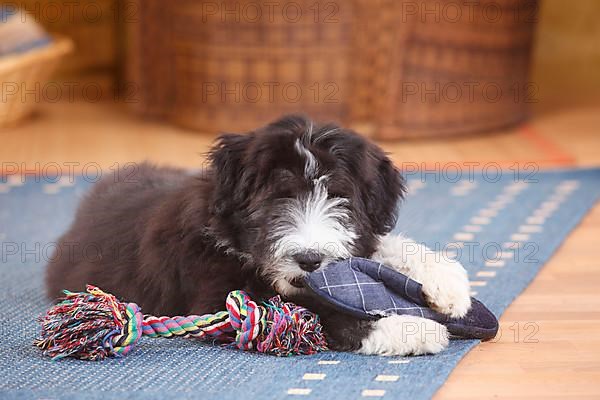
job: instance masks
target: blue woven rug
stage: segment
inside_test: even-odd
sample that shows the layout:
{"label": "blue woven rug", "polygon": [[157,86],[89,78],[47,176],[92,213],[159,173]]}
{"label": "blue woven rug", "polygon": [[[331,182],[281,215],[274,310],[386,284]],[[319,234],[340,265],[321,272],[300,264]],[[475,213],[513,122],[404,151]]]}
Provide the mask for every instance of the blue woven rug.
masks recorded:
{"label": "blue woven rug", "polygon": [[[38,331],[36,319],[49,305],[43,290],[43,267],[53,248],[52,242],[69,225],[79,197],[90,185],[82,179],[50,182],[31,178],[24,183],[19,178],[0,181],[0,242],[1,246],[0,287],[0,398],[126,398],[130,399],[171,398],[239,399],[244,398],[277,399],[288,398],[340,399],[359,398],[363,396],[402,399],[422,399],[431,397],[463,356],[476,345],[478,341],[452,341],[449,349],[438,355],[403,358],[390,358],[329,352],[314,356],[279,358],[220,348],[188,340],[144,339],[138,349],[125,358],[96,362],[69,360],[53,362],[45,358],[30,344]],[[441,176],[433,174],[409,176],[410,194],[402,209],[397,230],[460,259],[469,271],[474,293],[498,316],[528,284],[561,243],[598,199],[600,192],[600,170],[573,170],[539,173],[516,181],[511,173],[500,177],[479,175],[454,182],[454,176]]]}

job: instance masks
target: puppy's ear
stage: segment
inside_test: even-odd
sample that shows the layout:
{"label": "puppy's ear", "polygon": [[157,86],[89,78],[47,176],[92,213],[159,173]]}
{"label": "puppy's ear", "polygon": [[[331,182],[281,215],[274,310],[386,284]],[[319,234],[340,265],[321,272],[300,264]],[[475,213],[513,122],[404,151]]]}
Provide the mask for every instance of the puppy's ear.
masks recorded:
{"label": "puppy's ear", "polygon": [[208,158],[211,163],[211,169],[214,176],[214,181],[215,185],[210,208],[211,213],[218,215],[222,215],[229,212],[235,207],[235,203],[239,198],[243,191],[239,187],[245,177],[245,155],[253,136],[248,135],[226,134],[219,137],[209,153]]}
{"label": "puppy's ear", "polygon": [[382,150],[374,146],[370,153],[375,166],[375,175],[371,176],[367,185],[366,201],[367,213],[373,224],[373,228],[374,232],[380,235],[388,233],[394,228],[397,218],[397,213],[399,202],[403,199],[406,192],[406,188],[405,181],[398,170]]}

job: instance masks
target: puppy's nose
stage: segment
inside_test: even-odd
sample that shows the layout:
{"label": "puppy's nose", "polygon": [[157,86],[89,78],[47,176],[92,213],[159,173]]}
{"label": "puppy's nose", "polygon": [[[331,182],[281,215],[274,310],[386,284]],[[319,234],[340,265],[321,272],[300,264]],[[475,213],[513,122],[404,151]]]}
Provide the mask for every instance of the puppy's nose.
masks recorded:
{"label": "puppy's nose", "polygon": [[318,269],[323,259],[323,256],[317,252],[311,251],[305,251],[307,252],[296,253],[293,257],[296,262],[297,262],[301,269],[308,272],[312,272]]}

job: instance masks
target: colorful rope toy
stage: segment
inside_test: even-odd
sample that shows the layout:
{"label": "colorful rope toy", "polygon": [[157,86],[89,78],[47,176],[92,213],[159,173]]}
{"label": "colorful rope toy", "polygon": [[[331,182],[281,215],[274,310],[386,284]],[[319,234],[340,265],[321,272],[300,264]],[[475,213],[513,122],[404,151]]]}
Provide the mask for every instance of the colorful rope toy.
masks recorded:
{"label": "colorful rope toy", "polygon": [[[142,335],[153,337],[186,336],[213,340],[243,349],[281,356],[300,354],[311,354],[328,349],[318,316],[303,307],[283,302],[278,295],[260,305],[251,300],[244,291],[232,291],[226,299],[226,310],[204,316],[170,317],[142,316],[140,308],[136,304],[118,302],[115,297],[89,285],[86,293],[64,292],[65,296],[42,319],[42,335],[33,343],[54,359],[72,356],[81,359],[98,360],[110,356],[125,356],[136,344]],[[472,298],[472,307],[463,318],[456,319],[439,313],[429,307],[422,289],[422,285],[406,276],[373,260],[355,257],[333,263],[306,276],[305,285],[318,299],[341,312],[360,319],[373,320],[392,315],[411,315],[434,320],[445,325],[452,336],[458,338],[488,340],[495,336],[499,326],[495,315],[476,299]]]}
{"label": "colorful rope toy", "polygon": [[278,295],[260,305],[251,300],[244,291],[231,291],[226,300],[226,311],[201,316],[173,317],[156,317],[142,314],[139,305],[120,302],[114,296],[88,284],[87,292],[64,291],[64,297],[41,318],[42,334],[33,342],[54,360],[71,357],[88,360],[100,360],[110,356],[120,357],[128,354],[136,345],[142,336],[167,338],[177,336],[209,339],[245,350],[255,350],[259,352],[280,356],[300,354],[313,354],[327,349],[318,316],[304,308],[293,304],[283,302]]}

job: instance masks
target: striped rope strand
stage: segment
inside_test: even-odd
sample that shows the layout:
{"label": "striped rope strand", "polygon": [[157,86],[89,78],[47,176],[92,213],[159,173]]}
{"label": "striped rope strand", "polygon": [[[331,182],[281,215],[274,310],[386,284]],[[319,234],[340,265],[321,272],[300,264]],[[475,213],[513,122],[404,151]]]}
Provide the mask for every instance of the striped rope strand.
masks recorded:
{"label": "striped rope strand", "polygon": [[163,337],[167,338],[175,336],[202,338],[206,336],[217,337],[231,333],[233,330],[229,321],[229,314],[225,310],[214,314],[209,314],[201,316],[194,315],[185,317],[180,316],[172,317],[157,317],[149,315],[144,316],[142,325],[143,335],[155,338],[158,337]]}

